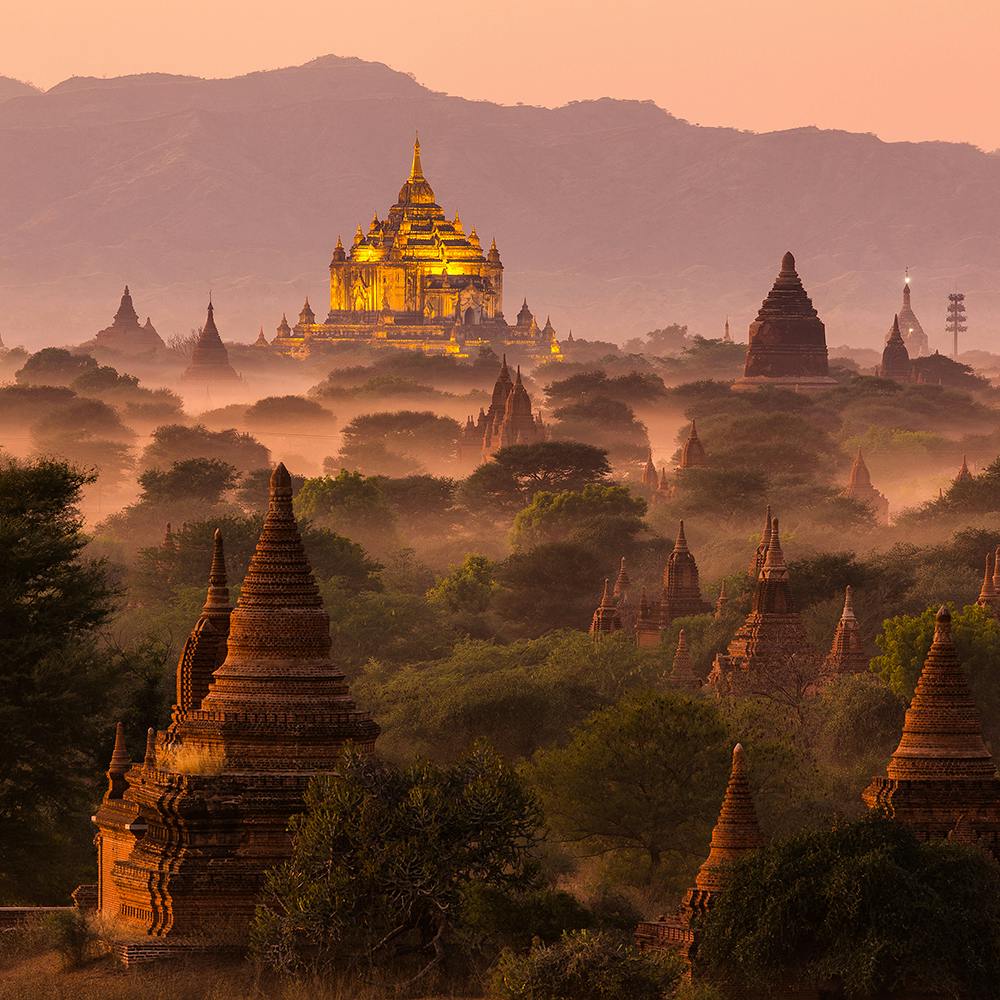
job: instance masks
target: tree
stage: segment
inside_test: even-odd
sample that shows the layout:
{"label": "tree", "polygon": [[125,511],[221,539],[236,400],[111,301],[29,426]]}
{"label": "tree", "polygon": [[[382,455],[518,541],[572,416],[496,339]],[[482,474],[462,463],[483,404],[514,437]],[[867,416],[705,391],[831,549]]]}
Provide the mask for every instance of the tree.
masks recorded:
{"label": "tree", "polygon": [[0,466],[0,616],[3,654],[0,658],[0,723],[4,749],[0,759],[0,898],[10,902],[51,890],[49,879],[73,876],[64,866],[78,855],[72,838],[83,840],[97,762],[94,755],[106,731],[108,707],[114,710],[118,695],[106,659],[93,653],[93,634],[109,620],[118,595],[103,565],[83,558],[85,539],[77,506],[81,490],[93,477],[56,461],[42,460],[30,463],[4,462]]}
{"label": "tree", "polygon": [[453,479],[428,475],[413,475],[398,478],[378,477],[379,487],[394,515],[400,523],[404,523],[415,529],[440,529],[446,527],[455,517],[455,500],[457,485]]}
{"label": "tree", "polygon": [[[975,605],[970,605],[960,610],[952,610],[952,632],[958,656],[968,677],[977,706],[982,717],[987,738],[993,743],[1000,735],[1000,686],[998,682],[998,665],[1000,661],[1000,624],[988,610]],[[936,608],[932,607],[917,615],[901,615],[885,620],[876,641],[880,653],[871,662],[871,667],[898,697],[908,702],[911,698],[933,639]]]}
{"label": "tree", "polygon": [[[242,506],[249,511],[258,512],[266,512],[269,503],[270,487],[270,481],[273,470],[268,466],[245,473],[241,478],[234,493],[234,499]],[[292,473],[291,477],[293,496],[297,493],[305,481],[306,477]]]}
{"label": "tree", "polygon": [[495,609],[512,627],[515,634],[537,636],[555,628],[585,628],[600,597],[600,583],[607,570],[605,559],[586,545],[565,542],[538,545],[525,552],[515,552],[496,567],[497,589],[494,600]]}
{"label": "tree", "polygon": [[603,370],[597,370],[577,373],[567,378],[549,383],[544,390],[551,406],[564,405],[581,400],[599,396],[631,405],[661,402],[667,395],[662,379],[652,373],[631,372],[610,379]]}
{"label": "tree", "polygon": [[308,968],[318,972],[346,966],[366,971],[373,966],[415,981],[443,963],[455,944],[465,895],[476,886],[513,890],[531,887],[533,877],[530,859],[542,818],[534,799],[499,755],[481,745],[448,767],[419,762],[400,769],[371,756],[347,752],[335,774],[315,777],[307,790],[304,815],[292,819],[292,859],[269,875],[252,929],[252,946],[257,957],[273,968],[287,971]]}
{"label": "tree", "polygon": [[770,988],[782,983],[838,989],[850,1000],[864,1000],[929,991],[936,995],[973,996],[987,1000],[1000,996],[1000,870],[982,852],[944,843],[919,843],[907,827],[872,814],[858,822],[827,831],[804,834],[757,851],[734,865],[726,889],[702,922],[697,962],[712,979],[736,988]]}
{"label": "tree", "polygon": [[631,406],[621,401],[601,396],[594,396],[558,408],[554,412],[555,422],[552,428],[553,435],[559,439],[585,442],[606,450],[620,460],[633,460],[643,458],[648,454],[649,440],[645,425],[637,420]]}
{"label": "tree", "polygon": [[629,548],[644,526],[643,518],[647,508],[646,501],[640,497],[633,497],[626,486],[590,484],[581,491],[545,492],[536,493],[532,502],[515,516],[511,537],[515,549],[521,551],[542,544],[569,543],[587,546],[604,555],[613,557]]}
{"label": "tree", "polygon": [[428,600],[445,608],[452,613],[481,614],[487,610],[496,587],[494,575],[494,564],[482,555],[469,555],[462,564],[446,576],[438,580],[433,588],[427,594]]}
{"label": "tree", "polygon": [[651,880],[668,858],[678,887],[689,879],[693,864],[702,858],[725,784],[731,747],[723,724],[713,704],[674,692],[629,694],[616,705],[596,712],[573,732],[566,746],[538,751],[532,760],[531,777],[552,827],[561,840],[594,855],[623,852],[644,856],[646,881]]}
{"label": "tree", "polygon": [[195,501],[202,504],[218,504],[224,495],[233,488],[238,480],[236,467],[217,459],[194,458],[175,462],[165,471],[155,468],[148,469],[139,476],[138,483],[141,488],[140,503],[152,505],[167,505],[172,503]]}
{"label": "tree", "polygon": [[461,430],[456,420],[427,411],[402,410],[397,412],[379,412],[356,417],[344,427],[342,447],[338,459],[342,467],[357,469],[367,472],[398,476],[422,472],[425,464],[439,465],[454,458]]}
{"label": "tree", "polygon": [[315,427],[329,428],[335,421],[335,417],[329,410],[313,400],[294,395],[263,397],[246,409],[244,418],[247,425],[264,432]]}
{"label": "tree", "polygon": [[547,441],[529,445],[516,445],[501,449],[486,463],[477,468],[464,482],[461,493],[464,504],[473,509],[482,505],[518,509],[528,503],[536,492],[543,490],[554,491],[581,490],[587,485],[606,481],[611,472],[606,451],[588,444],[566,441]]}
{"label": "tree", "polygon": [[70,388],[61,386],[29,385],[0,385],[0,428],[7,434],[23,434],[26,428],[76,398],[75,392]]}
{"label": "tree", "polygon": [[355,540],[375,551],[384,551],[395,542],[395,528],[393,515],[377,478],[363,476],[361,472],[341,470],[336,477],[326,476],[306,479],[294,501],[296,514],[322,527],[328,528]]}
{"label": "tree", "polygon": [[559,941],[548,945],[537,943],[526,956],[507,949],[502,955],[492,976],[490,996],[499,1000],[612,1000],[663,1000],[680,981],[684,965],[678,953],[655,951],[641,951],[621,936],[583,930],[564,935]]}
{"label": "tree", "polygon": [[63,348],[44,348],[28,357],[23,367],[16,372],[15,379],[19,384],[28,384],[58,386],[68,386],[81,374],[98,366],[94,357],[84,354],[75,354]]}
{"label": "tree", "polygon": [[178,424],[158,426],[153,433],[151,442],[141,456],[141,465],[145,468],[166,468],[175,462],[181,462],[193,458],[216,459],[229,463],[241,472],[248,472],[270,465],[270,453],[263,445],[249,434],[232,429],[221,431],[212,431],[200,424],[190,427]]}

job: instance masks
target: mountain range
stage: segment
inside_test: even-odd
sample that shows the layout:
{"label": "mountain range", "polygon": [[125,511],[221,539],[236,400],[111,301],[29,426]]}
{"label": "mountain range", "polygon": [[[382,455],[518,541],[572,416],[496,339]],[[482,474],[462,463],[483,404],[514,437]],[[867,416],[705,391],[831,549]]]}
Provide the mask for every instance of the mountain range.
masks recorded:
{"label": "mountain range", "polygon": [[252,341],[262,325],[269,338],[284,312],[293,323],[305,296],[324,315],[330,252],[340,234],[348,246],[356,226],[386,213],[408,171],[414,131],[420,130],[424,170],[442,205],[488,241],[495,236],[505,264],[505,312],[512,318],[525,296],[542,323],[548,313],[560,334],[618,341],[676,321],[705,336],[720,336],[726,316],[741,338],[774,279],[783,251],[791,249],[833,345],[879,346],[900,303],[904,266],[911,269],[914,307],[934,345],[945,349],[945,296],[956,287],[966,293],[970,327],[963,346],[989,348],[1000,321],[1000,157],[963,144],[885,142],[873,135],[804,128],[763,134],[690,124],[649,102],[600,99],[560,107],[506,106],[439,93],[382,64],[328,55],[301,66],[218,80],[151,74],[110,79],[71,78],[44,92],[0,78],[0,334],[8,346],[78,343],[109,323],[127,281],[138,310],[166,337],[200,325],[210,290],[224,338]]}

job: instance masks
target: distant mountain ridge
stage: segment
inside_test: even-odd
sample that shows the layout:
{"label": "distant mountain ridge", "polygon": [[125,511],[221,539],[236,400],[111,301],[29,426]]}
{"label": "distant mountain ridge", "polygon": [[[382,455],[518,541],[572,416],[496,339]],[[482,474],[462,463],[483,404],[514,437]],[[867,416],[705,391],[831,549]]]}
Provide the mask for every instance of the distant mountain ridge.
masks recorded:
{"label": "distant mountain ridge", "polygon": [[339,233],[348,244],[357,224],[385,214],[406,175],[414,129],[420,129],[425,171],[444,209],[498,242],[505,266],[505,311],[512,316],[525,295],[542,322],[548,312],[560,334],[620,340],[676,320],[707,336],[719,335],[728,314],[735,336],[743,338],[787,248],[793,250],[806,287],[827,326],[828,343],[879,346],[900,303],[903,267],[911,267],[914,307],[934,346],[944,347],[944,296],[956,286],[968,294],[968,348],[992,346],[991,330],[1000,324],[1000,157],[963,144],[886,143],[870,135],[805,128],[764,134],[691,125],[648,102],[601,99],[555,108],[511,107],[436,93],[385,65],[329,55],[301,66],[221,80],[154,74],[109,79],[73,78],[26,100],[0,99],[0,332],[6,344],[80,343],[108,324],[127,281],[143,320],[148,313],[164,337],[197,326],[211,288],[223,338],[251,341],[262,323],[269,338],[284,311],[293,321],[306,293],[322,316],[329,256]]}
{"label": "distant mountain ridge", "polygon": [[37,95],[43,92],[31,85],[16,79],[8,77],[0,76],[0,102],[16,97]]}

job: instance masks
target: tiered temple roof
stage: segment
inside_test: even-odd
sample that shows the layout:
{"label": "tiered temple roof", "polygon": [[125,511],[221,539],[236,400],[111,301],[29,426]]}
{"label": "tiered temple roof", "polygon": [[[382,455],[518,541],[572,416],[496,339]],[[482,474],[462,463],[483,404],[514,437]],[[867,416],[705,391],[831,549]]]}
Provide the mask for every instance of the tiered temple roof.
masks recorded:
{"label": "tiered temple roof", "polygon": [[967,463],[967,456],[963,454],[962,464],[954,481],[956,483],[971,481],[973,479],[973,475]]}
{"label": "tiered temple roof", "polygon": [[729,644],[726,654],[717,654],[707,682],[719,693],[740,689],[745,685],[766,684],[773,672],[788,669],[796,659],[816,657],[815,653],[807,639],[803,625],[791,594],[788,568],[781,548],[778,519],[773,517],[764,562],[753,596],[750,613]]}
{"label": "tiered temple roof", "polygon": [[836,383],[829,375],[825,328],[802,284],[791,252],[785,252],[779,273],[755,320],[750,326],[744,376],[733,385],[737,389],[746,389],[765,384],[784,384],[800,388],[826,388]]}
{"label": "tiered temple roof", "polygon": [[211,300],[208,305],[206,321],[199,333],[189,364],[182,377],[186,382],[206,384],[239,382],[240,377],[230,364],[228,352],[219,334],[214,318],[214,308]]}
{"label": "tiered temple roof", "polygon": [[701,682],[695,673],[687,643],[685,631],[682,627],[679,632],[678,641],[673,660],[670,676],[670,681],[673,686],[683,690],[693,691],[701,688]]}
{"label": "tiered temple roof", "polygon": [[128,285],[126,285],[111,325],[98,333],[88,346],[130,356],[149,355],[165,348],[165,344],[147,316],[145,324],[140,324],[139,316],[134,306]]}
{"label": "tiered temple roof", "polygon": [[531,401],[523,384],[519,366],[512,381],[505,355],[494,387],[489,408],[485,413],[481,408],[477,421],[468,416],[460,444],[463,452],[476,450],[484,461],[501,448],[522,444],[530,444],[545,440],[546,430],[540,414],[533,416]]}
{"label": "tiered temple roof", "polygon": [[692,420],[690,427],[689,435],[682,448],[678,468],[683,469],[707,465],[707,457],[704,447],[697,434],[696,421]]}
{"label": "tiered temple roof", "polygon": [[697,873],[694,884],[688,891],[675,914],[661,916],[658,920],[639,925],[636,936],[641,947],[668,948],[678,951],[689,961],[693,960],[697,945],[697,919],[711,908],[729,884],[731,868],[747,854],[763,846],[765,841],[758,822],[748,778],[744,753],[741,743],[734,747],[730,777],[718,819],[712,833],[709,854]]}
{"label": "tiered temple roof", "polygon": [[697,563],[688,546],[684,529],[684,522],[680,521],[674,547],[667,561],[663,577],[663,593],[660,610],[660,626],[666,628],[675,618],[706,613],[712,610],[711,606],[702,599]]}
{"label": "tiered temple roof", "polygon": [[904,282],[902,304],[898,316],[898,320],[903,340],[906,346],[909,358],[921,357],[930,354],[929,340],[911,306],[911,294],[910,281],[908,270]]}
{"label": "tiered temple roof", "polygon": [[953,642],[951,613],[943,606],[936,615],[934,638],[905,718],[902,737],[887,767],[886,776],[873,779],[862,795],[866,804],[910,826],[921,839],[946,839],[959,825],[974,833],[979,844],[1000,860],[1000,782],[993,757],[983,739],[981,719]]}
{"label": "tiered temple roof", "polygon": [[1000,610],[1000,591],[997,586],[997,567],[996,563],[997,553],[991,550],[986,556],[984,577],[981,589],[976,602],[979,606],[989,610],[995,617]]}
{"label": "tiered temple roof", "polygon": [[849,481],[844,493],[848,497],[866,504],[870,507],[878,524],[887,526],[889,519],[889,501],[882,493],[873,486],[869,470],[864,460],[860,446],[852,466]]}
{"label": "tiered temple roof", "polygon": [[617,603],[611,593],[609,579],[605,578],[600,602],[593,615],[589,633],[595,640],[612,633],[621,631],[623,626]]}
{"label": "tiered temple roof", "polygon": [[772,511],[770,505],[766,505],[765,520],[760,539],[755,551],[754,557],[750,564],[749,571],[750,576],[755,580],[759,579],[765,561],[772,528]]}
{"label": "tiered temple roof", "polygon": [[[380,730],[368,715],[357,711],[342,674],[330,659],[329,621],[306,558],[292,508],[291,478],[280,463],[271,477],[269,508],[235,608],[231,612],[226,657],[213,673],[206,695],[196,704],[202,672],[191,669],[190,645],[178,664],[178,693],[185,702],[174,707],[173,721],[165,732],[151,733],[144,762],[125,774],[127,786],[118,800],[104,802],[96,815],[101,915],[114,921],[128,948],[130,940],[211,941],[241,939],[252,916],[265,872],[289,856],[289,818],[302,810],[304,792],[313,775],[334,769],[345,744],[370,751]],[[221,563],[221,544],[216,544],[208,601],[190,642],[198,647],[203,622],[223,618],[228,601]]]}
{"label": "tiered temple roof", "polygon": [[854,612],[852,588],[847,586],[842,614],[838,622],[830,651],[825,661],[825,672],[831,675],[862,672],[867,669],[868,661],[861,637],[859,624]]}

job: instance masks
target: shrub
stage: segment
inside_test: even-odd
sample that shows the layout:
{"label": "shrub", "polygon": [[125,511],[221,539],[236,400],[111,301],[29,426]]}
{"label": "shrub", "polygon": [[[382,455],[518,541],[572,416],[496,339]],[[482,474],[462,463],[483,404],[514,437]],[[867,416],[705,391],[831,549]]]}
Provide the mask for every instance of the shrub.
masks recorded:
{"label": "shrub", "polygon": [[97,938],[84,913],[76,909],[49,914],[42,923],[42,935],[51,948],[56,951],[67,969],[77,968],[94,955]]}
{"label": "shrub", "polygon": [[669,954],[643,953],[620,937],[606,933],[583,930],[565,934],[556,944],[537,945],[525,956],[506,950],[497,963],[491,980],[489,996],[501,1000],[660,1000],[680,979],[682,965],[679,957]]}

